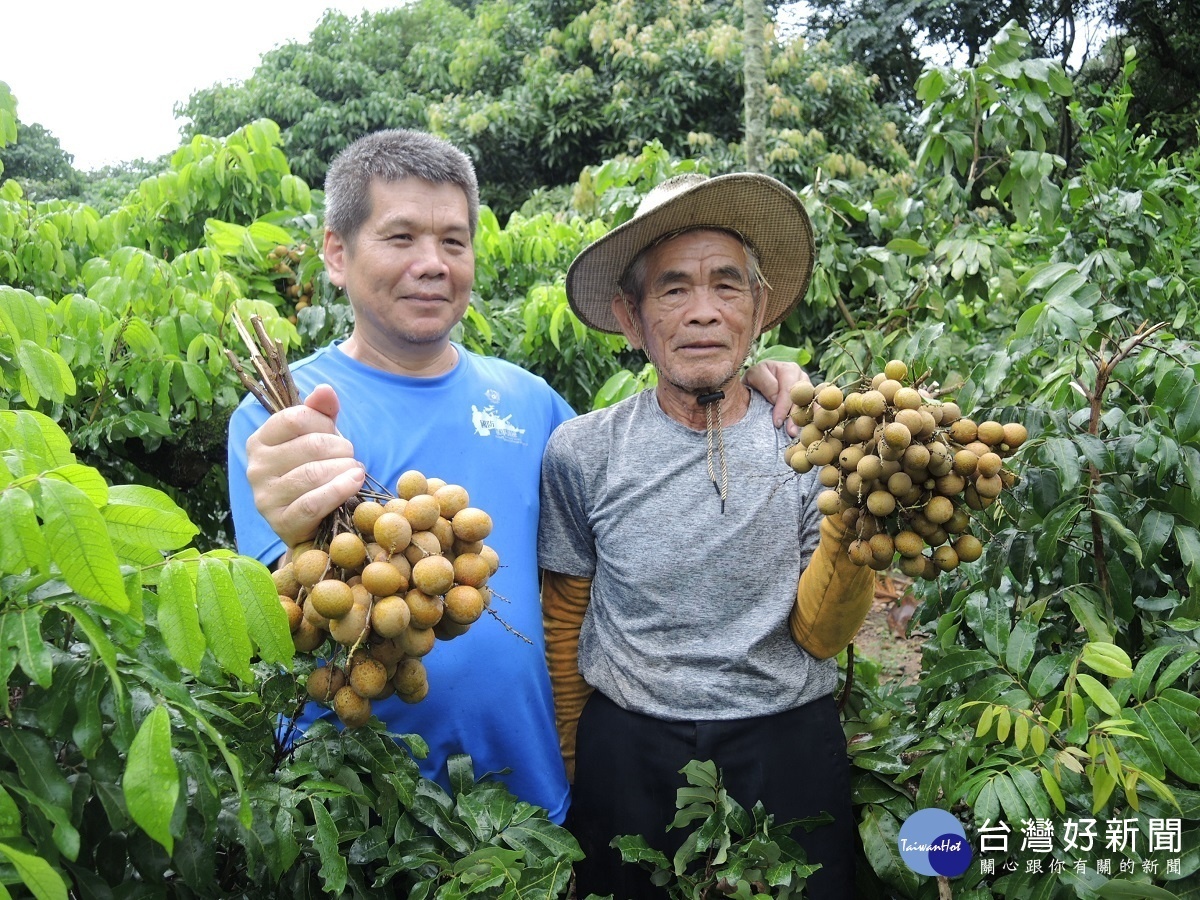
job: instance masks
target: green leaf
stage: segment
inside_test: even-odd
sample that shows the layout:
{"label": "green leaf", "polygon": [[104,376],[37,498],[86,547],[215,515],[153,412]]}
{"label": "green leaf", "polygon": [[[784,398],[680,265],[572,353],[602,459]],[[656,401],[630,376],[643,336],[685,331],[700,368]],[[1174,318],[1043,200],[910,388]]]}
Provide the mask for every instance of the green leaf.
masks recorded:
{"label": "green leaf", "polygon": [[43,472],[43,477],[57,479],[73,485],[81,491],[97,508],[101,507],[107,502],[109,489],[108,484],[96,469],[76,463],[72,463]]}
{"label": "green leaf", "polygon": [[41,621],[46,609],[41,604],[23,609],[13,609],[0,616],[0,649],[17,651],[17,661],[28,676],[41,687],[50,688],[53,676],[53,662],[49,647],[41,636]]}
{"label": "green leaf", "polygon": [[1076,678],[1078,684],[1093,702],[1098,707],[1106,713],[1112,716],[1118,716],[1121,712],[1121,706],[1103,684],[1093,677],[1085,673],[1077,673]]}
{"label": "green leaf", "polygon": [[1128,655],[1119,647],[1114,644],[1106,642],[1089,642],[1084,645],[1081,655],[1081,661],[1095,671],[1116,678],[1124,678],[1132,676],[1134,671]]}
{"label": "green leaf", "polygon": [[108,503],[102,510],[110,535],[122,540],[164,551],[176,550],[187,545],[200,531],[190,520],[186,512],[179,507],[164,492],[141,485],[117,485],[109,488]]}
{"label": "green leaf", "polygon": [[1200,752],[1163,706],[1156,700],[1151,700],[1142,707],[1140,718],[1148,733],[1160,753],[1167,768],[1192,785],[1200,785]]}
{"label": "green leaf", "polygon": [[42,736],[25,729],[8,726],[0,729],[0,747],[9,758],[16,763],[20,786],[50,806],[65,809],[71,807],[71,788],[62,773],[52,748]]}
{"label": "green leaf", "polygon": [[1038,628],[1036,624],[1026,619],[1021,619],[1014,627],[1009,638],[1005,659],[1009,670],[1016,676],[1022,676],[1033,659],[1037,640]]}
{"label": "green leaf", "polygon": [[1152,509],[1147,511],[1142,521],[1138,536],[1144,557],[1148,560],[1153,561],[1157,559],[1162,549],[1172,532],[1174,525],[1174,516],[1159,510]]}
{"label": "green leaf", "polygon": [[1089,588],[1074,586],[1065,588],[1064,597],[1075,618],[1085,628],[1090,642],[1111,643],[1114,635],[1111,625],[1102,610],[1102,605],[1098,594]]}
{"label": "green leaf", "polygon": [[73,485],[50,478],[39,480],[38,510],[44,523],[46,540],[52,556],[67,583],[79,594],[120,612],[128,612],[129,604],[119,566],[108,537],[102,516],[86,495]]}
{"label": "green leaf", "polygon": [[60,427],[50,418],[38,412],[0,410],[0,429],[8,434],[14,446],[29,456],[34,463],[33,469],[40,471],[51,469],[75,462],[75,457],[71,450],[70,440]]}
{"label": "green leaf", "polygon": [[1174,683],[1179,676],[1191,670],[1200,660],[1200,651],[1189,651],[1168,665],[1156,683],[1155,688],[1156,693],[1161,694]]}
{"label": "green leaf", "polygon": [[929,253],[929,248],[918,242],[910,239],[897,238],[888,242],[886,249],[894,253],[904,254],[915,258],[919,258]]}
{"label": "green leaf", "polygon": [[170,717],[166,707],[158,704],[144,719],[130,747],[122,784],[123,793],[130,816],[151,838],[161,844],[169,854],[173,852],[173,837],[170,831],[170,824],[178,799],[180,784],[180,775],[171,751],[171,732]]}
{"label": "green leaf", "polygon": [[1072,655],[1063,653],[1041,658],[1034,666],[1028,680],[1028,688],[1032,696],[1036,698],[1043,698],[1060,684],[1072,664]]}
{"label": "green leaf", "polygon": [[858,827],[866,857],[875,873],[887,884],[898,884],[902,886],[906,896],[915,896],[919,885],[919,876],[906,865],[900,855],[899,846],[900,825],[892,814],[883,807],[871,805],[862,813]]}
{"label": "green leaf", "polygon": [[264,662],[280,664],[290,669],[295,651],[286,615],[280,602],[278,592],[270,573],[262,563],[249,557],[236,557],[231,562],[233,583],[242,602],[250,638],[258,649],[259,656]]}
{"label": "green leaf", "polygon": [[195,577],[196,563],[173,559],[167,563],[160,574],[157,588],[158,608],[157,619],[160,631],[171,655],[181,666],[195,673],[200,671],[207,643],[200,625]]}
{"label": "green leaf", "polygon": [[124,683],[117,669],[117,651],[115,646],[106,634],[102,625],[87,611],[74,605],[64,604],[60,608],[72,616],[107,670],[119,703],[124,697]]}
{"label": "green leaf", "polygon": [[1110,880],[1095,890],[1096,895],[1107,900],[1164,900],[1180,900],[1179,895],[1149,883],[1135,882],[1120,880]]}
{"label": "green leaf", "polygon": [[1017,822],[1023,819],[1030,818],[1030,811],[1022,796],[1009,776],[1005,774],[999,774],[992,779],[992,784],[1001,807],[1004,811],[1008,821]]}
{"label": "green leaf", "polygon": [[1049,768],[1043,767],[1039,771],[1039,775],[1043,786],[1058,812],[1062,813],[1065,812],[1065,801],[1060,787]]}
{"label": "green leaf", "polygon": [[1175,649],[1174,645],[1165,644],[1154,647],[1145,653],[1139,661],[1135,669],[1130,686],[1134,699],[1139,700],[1144,699],[1154,675],[1163,659]]}
{"label": "green leaf", "polygon": [[22,852],[6,843],[0,843],[0,854],[6,857],[13,866],[21,880],[37,900],[68,900],[68,886],[61,876],[43,859],[37,856]]}
{"label": "green leaf", "polygon": [[228,565],[223,559],[203,558],[200,562],[197,584],[198,605],[201,625],[209,646],[217,660],[225,669],[245,681],[253,681],[253,673],[249,666],[252,649],[247,630],[247,622]]}
{"label": "green leaf", "polygon": [[11,488],[0,493],[0,574],[20,574],[28,570],[41,574],[47,573],[49,564],[48,549],[37,519],[32,496],[20,488]]}
{"label": "green leaf", "polygon": [[23,392],[27,394],[26,401],[32,407],[43,397],[55,403],[62,403],[67,393],[74,393],[74,383],[70,383],[70,392],[68,386],[63,380],[61,372],[54,358],[56,354],[29,340],[22,340],[16,347],[16,357],[22,381]]}
{"label": "green leaf", "polygon": [[328,811],[323,805],[312,799],[310,804],[314,814],[315,828],[313,843],[321,860],[320,874],[323,880],[323,889],[327,893],[337,896],[344,890],[348,877],[347,863],[338,846],[339,835],[336,823]]}
{"label": "green leaf", "polygon": [[1142,548],[1135,534],[1116,516],[1102,509],[1093,508],[1092,512],[1106,523],[1115,535],[1120,538],[1129,552],[1139,564],[1143,564]]}

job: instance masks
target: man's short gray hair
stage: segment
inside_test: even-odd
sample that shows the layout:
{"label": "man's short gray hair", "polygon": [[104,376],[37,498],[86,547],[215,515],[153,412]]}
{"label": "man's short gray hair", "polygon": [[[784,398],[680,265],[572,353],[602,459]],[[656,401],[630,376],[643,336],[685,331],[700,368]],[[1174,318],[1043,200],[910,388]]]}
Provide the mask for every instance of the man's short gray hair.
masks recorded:
{"label": "man's short gray hair", "polygon": [[325,178],[325,226],[345,240],[351,240],[371,214],[370,185],[375,178],[387,183],[413,177],[435,184],[452,184],[462,189],[467,199],[470,235],[474,237],[478,220],[479,202],[478,184],[473,164],[463,152],[448,142],[423,132],[395,129],[375,132],[359,138],[340,152],[331,165]]}

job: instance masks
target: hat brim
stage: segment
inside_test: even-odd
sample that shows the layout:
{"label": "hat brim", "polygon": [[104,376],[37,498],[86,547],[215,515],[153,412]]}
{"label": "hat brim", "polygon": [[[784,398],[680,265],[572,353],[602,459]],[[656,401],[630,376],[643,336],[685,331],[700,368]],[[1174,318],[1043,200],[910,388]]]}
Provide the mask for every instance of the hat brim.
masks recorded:
{"label": "hat brim", "polygon": [[776,179],[755,173],[737,173],[709,178],[677,193],[660,205],[620,225],[585,248],[572,263],[567,274],[566,290],[572,311],[588,326],[609,333],[621,333],[620,324],[612,311],[612,301],[619,292],[618,282],[638,254],[664,237],[694,228],[712,228],[735,232],[745,238],[758,255],[761,271],[769,286],[763,332],[782,322],[805,295],[812,275],[815,247],[811,222],[798,195]]}

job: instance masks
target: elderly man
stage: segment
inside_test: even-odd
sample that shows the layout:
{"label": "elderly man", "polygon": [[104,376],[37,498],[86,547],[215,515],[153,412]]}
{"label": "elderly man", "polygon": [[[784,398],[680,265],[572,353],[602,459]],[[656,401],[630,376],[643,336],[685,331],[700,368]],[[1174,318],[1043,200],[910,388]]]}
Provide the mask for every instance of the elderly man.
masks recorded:
{"label": "elderly man", "polygon": [[[490,584],[505,599],[504,620],[535,643],[528,647],[489,617],[427,657],[429,696],[413,706],[394,698],[374,703],[375,712],[394,733],[418,733],[430,746],[430,755],[419,763],[424,774],[448,786],[446,759],[457,752],[471,754],[477,772],[502,772],[506,784],[521,799],[544,807],[555,822],[565,818],[570,794],[559,756],[550,687],[543,654],[535,552],[541,456],[552,429],[574,413],[544,380],[502,360],[473,354],[449,337],[470,304],[479,198],[474,167],[462,151],[426,133],[391,129],[358,138],[335,159],[326,178],[325,264],[331,282],[344,289],[355,314],[353,333],[291,366],[306,403],[271,416],[249,396],[231,419],[229,447],[230,494],[239,550],[271,564],[293,546],[313,537],[321,520],[362,488],[365,472],[389,485],[405,470],[416,469],[467,488],[474,504],[492,514],[496,526],[489,540],[504,564]],[[759,368],[759,385],[786,395],[799,367]],[[330,712],[310,703],[299,723],[300,729]],[[485,421],[507,421],[512,429],[485,427]]]}
{"label": "elderly man", "polygon": [[873,574],[848,560],[841,524],[823,520],[814,503],[819,487],[814,475],[796,476],[783,461],[786,436],[772,421],[770,404],[737,379],[755,337],[787,316],[806,292],[813,260],[812,228],[798,197],[781,183],[762,175],[680,176],[658,186],[630,221],[584,249],[569,271],[566,290],[575,314],[597,330],[621,332],[655,364],[657,388],[558,426],[543,460],[539,546],[548,657],[564,760],[575,775],[571,823],[588,858],[577,867],[578,892],[629,898],[662,896],[637,867],[623,865],[608,843],[619,834],[639,834],[669,854],[684,834],[665,835],[686,762],[712,758],[723,770],[730,795],[748,807],[760,799],[779,822],[829,812],[834,823],[795,835],[821,869],[810,880],[812,897],[839,898],[852,896],[854,845],[847,753],[835,703],[836,663],[830,657],[850,640],[870,605]]}

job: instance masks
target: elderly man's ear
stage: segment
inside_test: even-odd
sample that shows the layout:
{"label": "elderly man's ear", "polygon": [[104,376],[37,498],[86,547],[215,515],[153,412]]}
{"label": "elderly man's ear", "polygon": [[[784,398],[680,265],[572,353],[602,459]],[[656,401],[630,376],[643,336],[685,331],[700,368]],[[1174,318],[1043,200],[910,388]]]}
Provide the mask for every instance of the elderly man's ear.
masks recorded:
{"label": "elderly man's ear", "polygon": [[644,349],[639,326],[633,321],[631,306],[627,303],[623,294],[619,293],[612,298],[611,307],[613,313],[620,325],[623,333],[632,349],[637,350]]}

